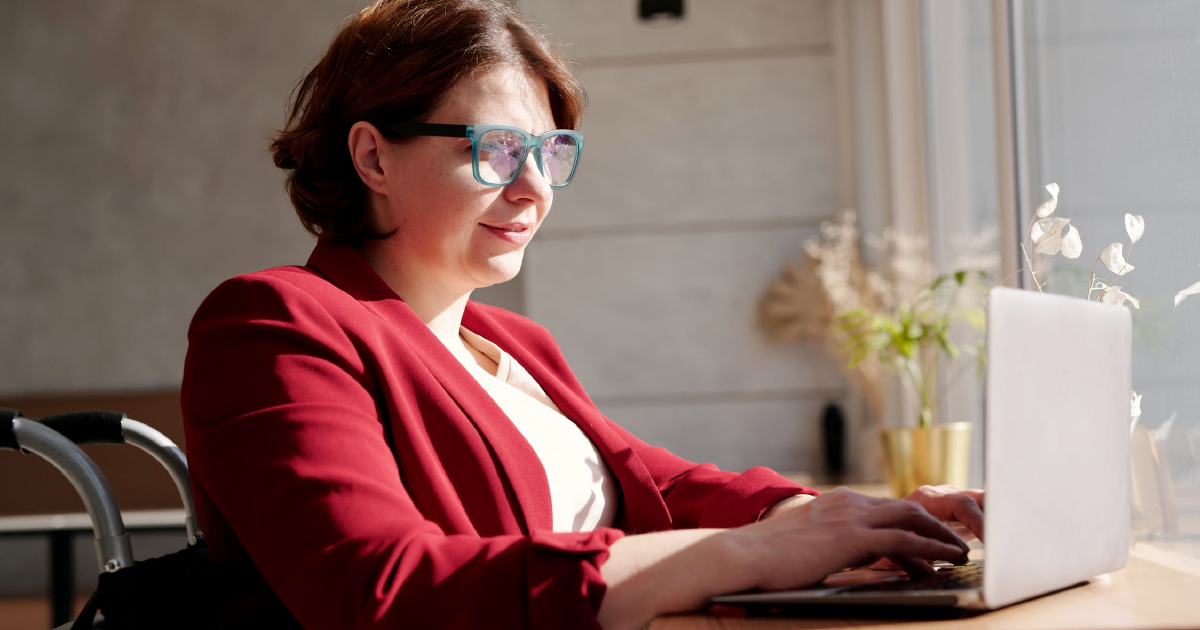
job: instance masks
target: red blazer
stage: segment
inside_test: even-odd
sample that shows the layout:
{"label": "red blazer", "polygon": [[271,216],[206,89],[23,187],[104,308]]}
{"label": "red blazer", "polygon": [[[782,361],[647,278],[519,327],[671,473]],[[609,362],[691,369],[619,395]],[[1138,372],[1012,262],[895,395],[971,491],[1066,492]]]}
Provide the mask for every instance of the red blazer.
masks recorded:
{"label": "red blazer", "polygon": [[227,570],[241,603],[233,617],[261,616],[275,596],[307,628],[596,628],[595,616],[605,589],[599,570],[610,545],[624,534],[694,527],[732,527],[752,522],[778,500],[807,490],[762,467],[737,474],[690,462],[642,442],[602,415],[585,393],[547,330],[521,315],[473,302],[467,304],[462,325],[499,345],[529,371],[557,406],[589,436],[620,485],[618,526],[585,533],[552,533],[549,489],[543,467],[527,441],[471,375],[353,248],[319,241],[306,267],[278,267],[223,282],[203,303],[192,320],[182,390],[187,451],[199,520],[215,563]]}

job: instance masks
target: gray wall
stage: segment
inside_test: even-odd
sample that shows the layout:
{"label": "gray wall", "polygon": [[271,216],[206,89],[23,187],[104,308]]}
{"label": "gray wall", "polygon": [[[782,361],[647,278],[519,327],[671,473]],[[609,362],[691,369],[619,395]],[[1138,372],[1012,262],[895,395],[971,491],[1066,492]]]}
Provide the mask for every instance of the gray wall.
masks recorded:
{"label": "gray wall", "polygon": [[[813,467],[814,417],[827,398],[841,394],[841,384],[819,353],[764,344],[753,329],[756,298],[785,261],[796,256],[818,220],[836,210],[829,10],[824,0],[756,0],[738,3],[692,0],[683,21],[648,24],[636,20],[633,2],[524,1],[520,8],[568,44],[592,101],[584,123],[589,149],[574,185],[559,193],[552,216],[530,251],[523,277],[482,296],[533,316],[556,333],[583,382],[608,414],[649,439],[735,469],[761,463],[792,470]],[[311,2],[302,11],[285,2],[157,2],[115,0],[102,3],[7,3],[0,7],[0,137],[5,150],[0,156],[0,296],[0,394],[172,387],[179,383],[189,317],[210,289],[230,275],[305,260],[313,242],[297,225],[266,152],[265,138],[282,123],[286,95],[344,16],[363,4],[358,1]]]}
{"label": "gray wall", "polygon": [[[812,347],[767,345],[754,329],[756,299],[822,219],[836,211],[831,48],[827,0],[689,0],[684,21],[649,25],[636,22],[633,1],[524,0],[519,6],[569,44],[592,102],[583,123],[589,147],[576,182],[561,192],[518,280],[480,294],[483,299],[527,313],[554,332],[583,383],[606,413],[645,439],[734,470],[762,463],[787,471],[819,468],[816,421],[824,403],[845,393],[833,365]],[[63,3],[0,3],[0,276],[0,395],[178,387],[190,317],[208,291],[232,275],[276,265],[303,263],[313,244],[294,217],[266,151],[266,137],[282,123],[287,93],[359,0],[293,2],[79,0]],[[0,548],[0,592],[29,592],[45,582],[38,546],[10,543]],[[86,586],[91,574],[90,552],[80,552],[79,571]]]}
{"label": "gray wall", "polygon": [[[301,12],[293,2],[152,2],[144,0],[107,0],[103,2],[2,3],[0,11],[0,147],[0,297],[0,387],[0,395],[178,387],[181,378],[188,322],[204,296],[224,278],[272,266],[304,263],[315,241],[302,229],[282,191],[282,173],[271,164],[265,139],[282,124],[288,92],[323,48],[342,19],[364,4],[364,0],[309,1]],[[520,310],[520,285],[514,283],[481,291],[476,298]]]}
{"label": "gray wall", "polygon": [[0,172],[0,357],[0,394],[178,387],[190,317],[208,291],[231,275],[281,264],[303,263],[313,243],[297,223],[281,190],[282,177],[266,153],[265,137],[282,124],[285,96],[340,22],[360,2],[345,0],[306,3],[303,12],[289,2],[107,0],[103,2],[0,3]]}
{"label": "gray wall", "polygon": [[591,102],[584,123],[586,154],[572,187],[557,193],[553,212],[530,249],[524,273],[526,311],[554,333],[582,382],[604,413],[643,438],[688,457],[739,470],[761,463],[788,471],[820,468],[818,420],[826,402],[844,395],[836,367],[816,348],[765,344],[754,328],[756,300],[787,260],[799,258],[802,244],[837,207],[837,166],[833,113],[833,66],[828,3],[809,0],[689,0],[682,22],[639,23],[631,1],[567,2],[560,0],[522,0],[524,13],[547,24],[576,60]]}

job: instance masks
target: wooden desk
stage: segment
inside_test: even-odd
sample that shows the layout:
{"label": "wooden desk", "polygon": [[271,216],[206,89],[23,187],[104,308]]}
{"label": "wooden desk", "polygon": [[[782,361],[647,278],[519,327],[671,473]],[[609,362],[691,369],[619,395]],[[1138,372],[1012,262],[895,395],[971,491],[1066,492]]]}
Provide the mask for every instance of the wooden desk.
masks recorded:
{"label": "wooden desk", "polygon": [[1126,568],[1100,577],[1085,585],[994,611],[961,618],[932,620],[917,615],[885,619],[759,617],[755,618],[718,617],[707,615],[685,615],[662,617],[651,623],[650,630],[801,630],[840,628],[925,630],[957,628],[974,630],[1037,629],[1105,630],[1163,628],[1200,628],[1200,577],[1132,556]]}

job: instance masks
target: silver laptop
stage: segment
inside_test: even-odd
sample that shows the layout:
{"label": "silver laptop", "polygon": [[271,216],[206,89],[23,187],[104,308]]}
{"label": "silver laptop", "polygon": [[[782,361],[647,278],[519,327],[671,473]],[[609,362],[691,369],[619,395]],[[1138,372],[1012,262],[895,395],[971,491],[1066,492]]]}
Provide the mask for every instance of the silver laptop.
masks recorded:
{"label": "silver laptop", "polygon": [[712,603],[767,606],[830,605],[910,605],[994,609],[1078,584],[1126,565],[1129,545],[1131,476],[1130,459],[1131,321],[1128,309],[1033,291],[996,288],[988,299],[985,425],[985,560],[960,567],[939,564],[936,575],[911,579],[895,575],[864,584],[838,584],[833,576],[821,585],[800,590],[745,593],[715,597]]}

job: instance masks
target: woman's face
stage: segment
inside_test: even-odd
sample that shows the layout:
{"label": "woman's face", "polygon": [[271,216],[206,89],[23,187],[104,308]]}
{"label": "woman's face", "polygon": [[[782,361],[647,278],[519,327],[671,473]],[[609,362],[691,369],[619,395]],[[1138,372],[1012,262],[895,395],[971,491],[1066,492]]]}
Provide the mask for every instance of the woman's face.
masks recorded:
{"label": "woman's face", "polygon": [[[379,151],[380,166],[387,175],[385,199],[376,204],[374,219],[383,230],[398,229],[396,234],[381,245],[391,250],[388,255],[405,276],[435,283],[443,290],[466,291],[507,281],[519,272],[525,247],[550,210],[553,194],[548,182],[530,157],[516,180],[504,187],[488,187],[477,182],[473,176],[471,142],[468,138],[416,137],[395,143],[383,141]],[[463,78],[426,122],[450,124],[506,124],[539,134],[555,128],[545,83],[516,68],[502,67]]]}

